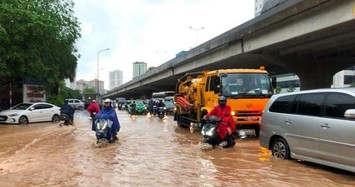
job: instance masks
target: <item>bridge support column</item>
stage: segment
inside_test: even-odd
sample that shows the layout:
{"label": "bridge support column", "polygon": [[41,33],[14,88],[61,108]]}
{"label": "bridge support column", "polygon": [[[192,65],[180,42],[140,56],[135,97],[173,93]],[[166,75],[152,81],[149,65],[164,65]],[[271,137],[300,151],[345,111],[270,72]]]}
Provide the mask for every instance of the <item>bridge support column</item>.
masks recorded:
{"label": "bridge support column", "polygon": [[300,62],[287,65],[297,74],[300,79],[300,90],[304,90],[320,88],[330,88],[333,82],[333,78],[334,74],[340,71],[355,65],[355,58],[348,59],[350,58],[336,58],[332,59],[314,59],[310,62],[302,61],[304,62],[298,61]]}
{"label": "bridge support column", "polygon": [[327,88],[331,87],[333,80],[333,75],[339,71],[335,71],[328,67],[323,67],[320,65],[313,65],[315,66],[306,67],[306,68],[302,70],[298,70],[295,72],[298,76],[300,80],[300,90],[305,90],[319,88]]}

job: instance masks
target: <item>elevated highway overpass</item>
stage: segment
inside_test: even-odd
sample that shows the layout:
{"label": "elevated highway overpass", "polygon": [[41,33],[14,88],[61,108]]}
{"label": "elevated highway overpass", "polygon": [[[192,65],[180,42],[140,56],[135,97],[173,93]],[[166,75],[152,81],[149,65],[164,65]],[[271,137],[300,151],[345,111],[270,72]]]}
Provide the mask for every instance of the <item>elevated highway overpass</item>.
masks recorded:
{"label": "elevated highway overpass", "polygon": [[171,60],[116,88],[101,97],[112,98],[120,97],[135,98],[142,96],[150,97],[152,93],[165,90],[174,90],[177,79],[186,73],[207,70],[234,68],[258,68],[265,65],[266,70],[272,75],[294,72],[299,76],[302,90],[315,88],[330,87],[332,83],[332,77],[337,72],[355,65],[355,0],[293,0],[288,1],[273,9],[208,41],[188,51],[184,54]]}

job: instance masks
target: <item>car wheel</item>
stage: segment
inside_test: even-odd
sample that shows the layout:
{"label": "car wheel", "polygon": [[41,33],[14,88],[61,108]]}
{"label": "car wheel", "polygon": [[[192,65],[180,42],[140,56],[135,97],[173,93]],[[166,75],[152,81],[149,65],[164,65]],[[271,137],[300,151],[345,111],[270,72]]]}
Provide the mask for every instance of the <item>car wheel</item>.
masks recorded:
{"label": "car wheel", "polygon": [[52,121],[53,122],[58,122],[59,121],[59,117],[56,113],[54,116],[53,114]]}
{"label": "car wheel", "polygon": [[79,105],[78,110],[83,110],[83,108],[84,107],[80,106]]}
{"label": "car wheel", "polygon": [[290,150],[288,145],[286,141],[282,138],[277,138],[273,143],[271,148],[272,152],[272,155],[278,158],[283,159],[290,159]]}
{"label": "car wheel", "polygon": [[19,118],[19,122],[18,123],[22,125],[24,125],[28,124],[28,118],[26,116],[22,116]]}

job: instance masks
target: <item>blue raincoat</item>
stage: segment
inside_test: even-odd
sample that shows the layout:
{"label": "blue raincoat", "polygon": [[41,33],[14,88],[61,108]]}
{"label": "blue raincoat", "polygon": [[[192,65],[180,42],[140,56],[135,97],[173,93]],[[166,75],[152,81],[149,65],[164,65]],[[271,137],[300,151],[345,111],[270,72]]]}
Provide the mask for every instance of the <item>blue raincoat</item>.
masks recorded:
{"label": "blue raincoat", "polygon": [[69,115],[72,120],[74,116],[74,112],[75,112],[73,108],[66,102],[61,108],[61,110],[60,108],[61,113]]}
{"label": "blue raincoat", "polygon": [[115,133],[119,132],[120,128],[120,123],[119,123],[117,115],[115,111],[110,104],[109,107],[103,107],[103,108],[95,117],[92,124],[92,130],[95,131],[96,131],[96,127],[95,122],[97,119],[108,119],[112,121],[113,123],[112,127],[109,130],[108,137],[111,137],[112,134]]}

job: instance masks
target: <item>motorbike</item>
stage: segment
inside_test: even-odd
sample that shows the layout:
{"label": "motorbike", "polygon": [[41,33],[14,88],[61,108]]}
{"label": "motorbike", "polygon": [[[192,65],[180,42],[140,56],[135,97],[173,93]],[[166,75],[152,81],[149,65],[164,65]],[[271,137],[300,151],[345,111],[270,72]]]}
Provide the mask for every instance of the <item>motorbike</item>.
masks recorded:
{"label": "motorbike", "polygon": [[159,118],[161,119],[165,117],[165,111],[164,107],[158,107],[157,112]]}
{"label": "motorbike", "polygon": [[111,134],[112,133],[109,133],[110,128],[112,127],[113,123],[111,120],[107,119],[97,119],[95,122],[95,126],[96,132],[95,130],[97,140],[97,144],[100,144],[104,142],[108,143],[112,143],[116,141],[117,139],[116,135],[118,134],[115,132]]}
{"label": "motorbike", "polygon": [[[220,144],[222,140],[220,138],[217,131],[218,130],[218,126],[223,122],[221,119],[216,116],[212,116],[208,118],[206,122],[203,126],[201,132],[203,136],[203,142],[212,145],[213,147]],[[232,135],[227,135],[226,140],[225,138],[226,143],[227,144],[220,146],[224,148],[233,147],[235,144],[235,140],[236,138],[234,134]]]}
{"label": "motorbike", "polygon": [[73,121],[69,115],[64,113],[61,113],[59,117],[60,121],[59,125],[61,126],[66,125],[66,126],[74,124],[73,123]]}

